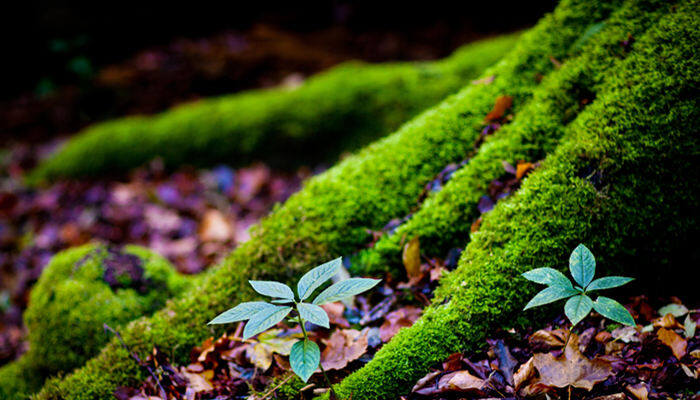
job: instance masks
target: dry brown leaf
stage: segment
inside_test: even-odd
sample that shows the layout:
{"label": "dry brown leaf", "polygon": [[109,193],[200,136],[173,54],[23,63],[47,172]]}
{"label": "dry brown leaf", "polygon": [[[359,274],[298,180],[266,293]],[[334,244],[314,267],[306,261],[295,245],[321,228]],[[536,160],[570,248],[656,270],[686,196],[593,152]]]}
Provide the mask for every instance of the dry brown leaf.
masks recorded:
{"label": "dry brown leaf", "polygon": [[415,278],[421,275],[420,245],[418,237],[414,237],[404,246],[403,251],[402,258],[405,269],[409,278]]}
{"label": "dry brown leaf", "polygon": [[546,385],[561,388],[571,386],[584,389],[590,391],[596,383],[604,381],[612,372],[611,363],[597,357],[591,360],[585,357],[580,351],[578,347],[578,337],[573,333],[563,353],[558,358],[549,353],[545,354],[535,354],[533,357],[533,363],[540,375],[540,382]]}
{"label": "dry brown leaf", "polygon": [[622,393],[615,393],[617,394],[605,395],[596,397],[591,399],[592,400],[627,400],[626,394]]}
{"label": "dry brown leaf", "polygon": [[485,120],[487,122],[491,122],[499,119],[503,117],[508,109],[512,106],[512,97],[506,95],[502,95],[497,98],[495,102],[494,106],[490,112],[486,115]]}
{"label": "dry brown leaf", "polygon": [[623,326],[613,330],[611,333],[611,336],[616,339],[620,340],[625,343],[636,342],[640,342],[640,341],[636,327],[627,326]]}
{"label": "dry brown leaf", "polygon": [[468,371],[463,370],[450,373],[443,376],[439,381],[438,386],[442,391],[453,390],[464,392],[468,392],[477,395],[484,395],[483,389],[486,384],[484,380],[470,374]]}
{"label": "dry brown leaf", "polygon": [[683,325],[677,322],[675,318],[672,314],[668,313],[662,317],[657,319],[653,321],[653,326],[668,329],[683,328]]}
{"label": "dry brown leaf", "polygon": [[196,373],[188,372],[185,368],[181,368],[180,372],[189,382],[189,386],[193,388],[197,393],[207,391],[213,390],[213,386],[211,382],[214,376],[214,370],[206,370],[200,373]]}
{"label": "dry brown leaf", "polygon": [[634,385],[626,385],[626,389],[632,396],[638,400],[648,400],[648,396],[649,392],[648,388],[646,384],[642,382]]}
{"label": "dry brown leaf", "polygon": [[526,363],[521,365],[518,369],[514,375],[514,388],[517,390],[526,382],[535,377],[535,371],[532,357]]}
{"label": "dry brown leaf", "polygon": [[535,165],[533,163],[527,162],[518,162],[516,169],[516,179],[518,180],[522,179],[525,175],[533,169],[534,169]]}
{"label": "dry brown leaf", "polygon": [[320,306],[325,310],[329,317],[330,324],[338,325],[344,328],[349,328],[350,326],[349,322],[344,318],[343,314],[345,309],[345,305],[339,301],[340,302],[327,303]]}
{"label": "dry brown leaf", "polygon": [[386,315],[385,321],[380,328],[380,337],[383,342],[387,342],[402,328],[411,326],[419,317],[422,311],[420,308],[409,306],[407,306],[392,312]]}
{"label": "dry brown leaf", "polygon": [[687,341],[682,337],[673,331],[664,328],[660,328],[657,333],[659,340],[666,345],[672,350],[674,356],[679,360],[686,354],[687,350]]}
{"label": "dry brown leaf", "polygon": [[214,209],[210,209],[204,214],[199,230],[199,234],[202,241],[225,241],[231,239],[233,235],[233,230],[230,223],[220,211]]}
{"label": "dry brown leaf", "polygon": [[566,334],[563,330],[558,329],[552,331],[543,329],[535,332],[530,336],[529,341],[530,345],[534,347],[539,349],[548,350],[554,348],[558,348],[563,346],[565,342]]}
{"label": "dry brown leaf", "polygon": [[362,332],[352,329],[347,329],[337,330],[324,342],[326,346],[321,355],[321,363],[324,369],[329,370],[344,368],[348,363],[357,359],[366,352],[368,344],[368,335],[369,329],[365,328]]}
{"label": "dry brown leaf", "polygon": [[442,371],[432,371],[427,374],[422,378],[418,380],[412,389],[412,392],[415,392],[425,387],[436,377],[443,373]]}

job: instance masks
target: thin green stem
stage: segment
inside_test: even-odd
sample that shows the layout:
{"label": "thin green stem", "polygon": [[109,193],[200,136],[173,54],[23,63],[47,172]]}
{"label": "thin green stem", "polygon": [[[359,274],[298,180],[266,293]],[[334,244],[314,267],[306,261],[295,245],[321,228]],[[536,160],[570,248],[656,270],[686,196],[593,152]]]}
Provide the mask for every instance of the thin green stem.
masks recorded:
{"label": "thin green stem", "polygon": [[[321,363],[319,361],[319,365],[320,369],[329,388],[331,393],[331,399],[333,400],[337,399],[337,396],[327,375]],[[301,317],[297,307],[298,319],[304,336],[304,340],[308,340],[308,336],[307,332],[305,328],[305,322]]]}

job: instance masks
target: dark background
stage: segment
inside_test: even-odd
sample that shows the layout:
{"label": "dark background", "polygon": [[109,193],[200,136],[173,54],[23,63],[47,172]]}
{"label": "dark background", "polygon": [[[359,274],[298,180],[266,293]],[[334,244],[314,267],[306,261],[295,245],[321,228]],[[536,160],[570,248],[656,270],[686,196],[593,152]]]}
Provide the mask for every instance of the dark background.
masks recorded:
{"label": "dark background", "polygon": [[531,25],[546,12],[554,8],[554,0],[514,1],[450,1],[408,2],[390,1],[382,2],[365,0],[353,1],[228,1],[155,2],[128,0],[124,1],[21,1],[4,7],[2,29],[6,30],[3,62],[5,70],[0,99],[7,99],[29,90],[36,90],[42,79],[56,85],[72,83],[88,78],[100,66],[119,61],[146,47],[164,44],[176,37],[202,37],[226,30],[245,31],[260,23],[268,24],[287,31],[307,33],[339,26],[351,33],[389,33],[410,38],[419,46],[435,46],[436,52],[425,56],[443,55],[456,46],[456,41],[517,29]]}

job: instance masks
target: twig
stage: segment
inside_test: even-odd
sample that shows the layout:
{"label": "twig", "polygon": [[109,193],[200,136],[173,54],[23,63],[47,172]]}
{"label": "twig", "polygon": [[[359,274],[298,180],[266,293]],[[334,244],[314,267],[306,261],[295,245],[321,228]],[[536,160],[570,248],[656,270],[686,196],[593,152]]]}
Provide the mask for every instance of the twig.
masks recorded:
{"label": "twig", "polygon": [[274,392],[288,381],[293,375],[289,374],[291,375],[288,376],[261,398],[260,399],[260,400],[264,400],[274,393]]}
{"label": "twig", "polygon": [[119,333],[114,329],[105,323],[103,323],[103,328],[106,332],[108,331],[113,333],[117,338],[120,342],[122,346],[127,352],[137,363],[141,367],[146,369],[155,381],[159,388],[160,396],[164,399],[168,397],[167,393],[154,371],[145,363],[140,359],[136,353],[131,351]]}

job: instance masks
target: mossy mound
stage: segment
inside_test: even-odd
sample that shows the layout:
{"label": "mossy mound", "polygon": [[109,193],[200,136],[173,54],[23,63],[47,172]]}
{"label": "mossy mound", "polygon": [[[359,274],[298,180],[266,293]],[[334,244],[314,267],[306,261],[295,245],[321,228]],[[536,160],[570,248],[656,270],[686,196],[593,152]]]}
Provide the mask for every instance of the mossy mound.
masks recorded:
{"label": "mossy mound", "polygon": [[138,317],[149,314],[165,305],[167,299],[181,292],[187,285],[186,279],[177,273],[167,260],[145,249],[135,246],[128,246],[119,251],[100,245],[92,244],[65,251],[53,257],[32,291],[28,308],[24,315],[29,334],[30,350],[17,362],[1,369],[0,374],[0,397],[9,399],[12,392],[31,392],[39,390],[44,377],[71,370],[98,353],[112,335],[104,331],[103,324],[116,328]]}
{"label": "mossy mound", "polygon": [[103,123],[87,128],[36,169],[28,178],[31,183],[61,177],[95,176],[125,172],[160,156],[168,168],[184,164],[208,166],[223,162],[238,165],[261,159],[276,166],[334,160],[340,152],[356,149],[395,129],[410,118],[461,88],[508,52],[515,43],[516,35],[508,35],[464,46],[446,59],[434,62],[394,63],[371,65],[355,62],[344,64],[310,79],[298,88],[258,90],[187,104],[153,117],[130,117]]}
{"label": "mossy mound", "polygon": [[[206,325],[211,318],[233,304],[256,297],[246,282],[250,279],[291,280],[310,267],[336,256],[353,253],[370,241],[367,229],[378,230],[393,218],[404,216],[414,207],[424,185],[449,163],[460,161],[472,151],[483,127],[483,121],[500,95],[507,94],[513,98],[511,113],[517,116],[531,99],[542,78],[557,72],[557,67],[551,58],[564,62],[585,50],[585,34],[592,26],[606,20],[612,11],[620,7],[619,2],[566,1],[522,38],[518,45],[504,59],[483,74],[496,77],[490,84],[472,84],[407,124],[394,134],[375,143],[326,172],[310,180],[303,189],[274,211],[254,230],[251,240],[238,247],[222,264],[209,271],[200,286],[174,301],[152,317],[133,322],[121,332],[127,343],[140,354],[146,354],[154,345],[175,355],[176,361],[186,361],[189,349],[213,333]],[[83,367],[61,380],[51,380],[38,398],[92,399],[110,397],[116,386],[139,382],[143,374],[114,339],[102,352]]]}
{"label": "mossy mound", "polygon": [[663,11],[663,18],[641,37],[636,37],[635,51],[619,67],[609,71],[598,97],[573,123],[567,138],[544,161],[542,167],[528,178],[515,196],[498,204],[485,218],[478,232],[473,234],[456,270],[442,280],[433,304],[413,327],[401,331],[366,366],[343,381],[336,389],[341,398],[364,399],[389,399],[408,392],[417,379],[452,353],[473,350],[483,345],[487,334],[495,327],[524,326],[535,314],[522,312],[522,307],[538,288],[525,281],[519,274],[535,267],[565,268],[568,253],[581,241],[592,249],[606,273],[626,272],[644,282],[646,292],[669,286],[678,292],[695,290],[687,279],[699,262],[694,238],[699,234],[697,213],[699,176],[684,174],[698,165],[700,141],[695,129],[700,118],[697,90],[700,79],[700,62],[696,54],[700,32],[697,3],[634,2],[642,11],[653,5]]}

